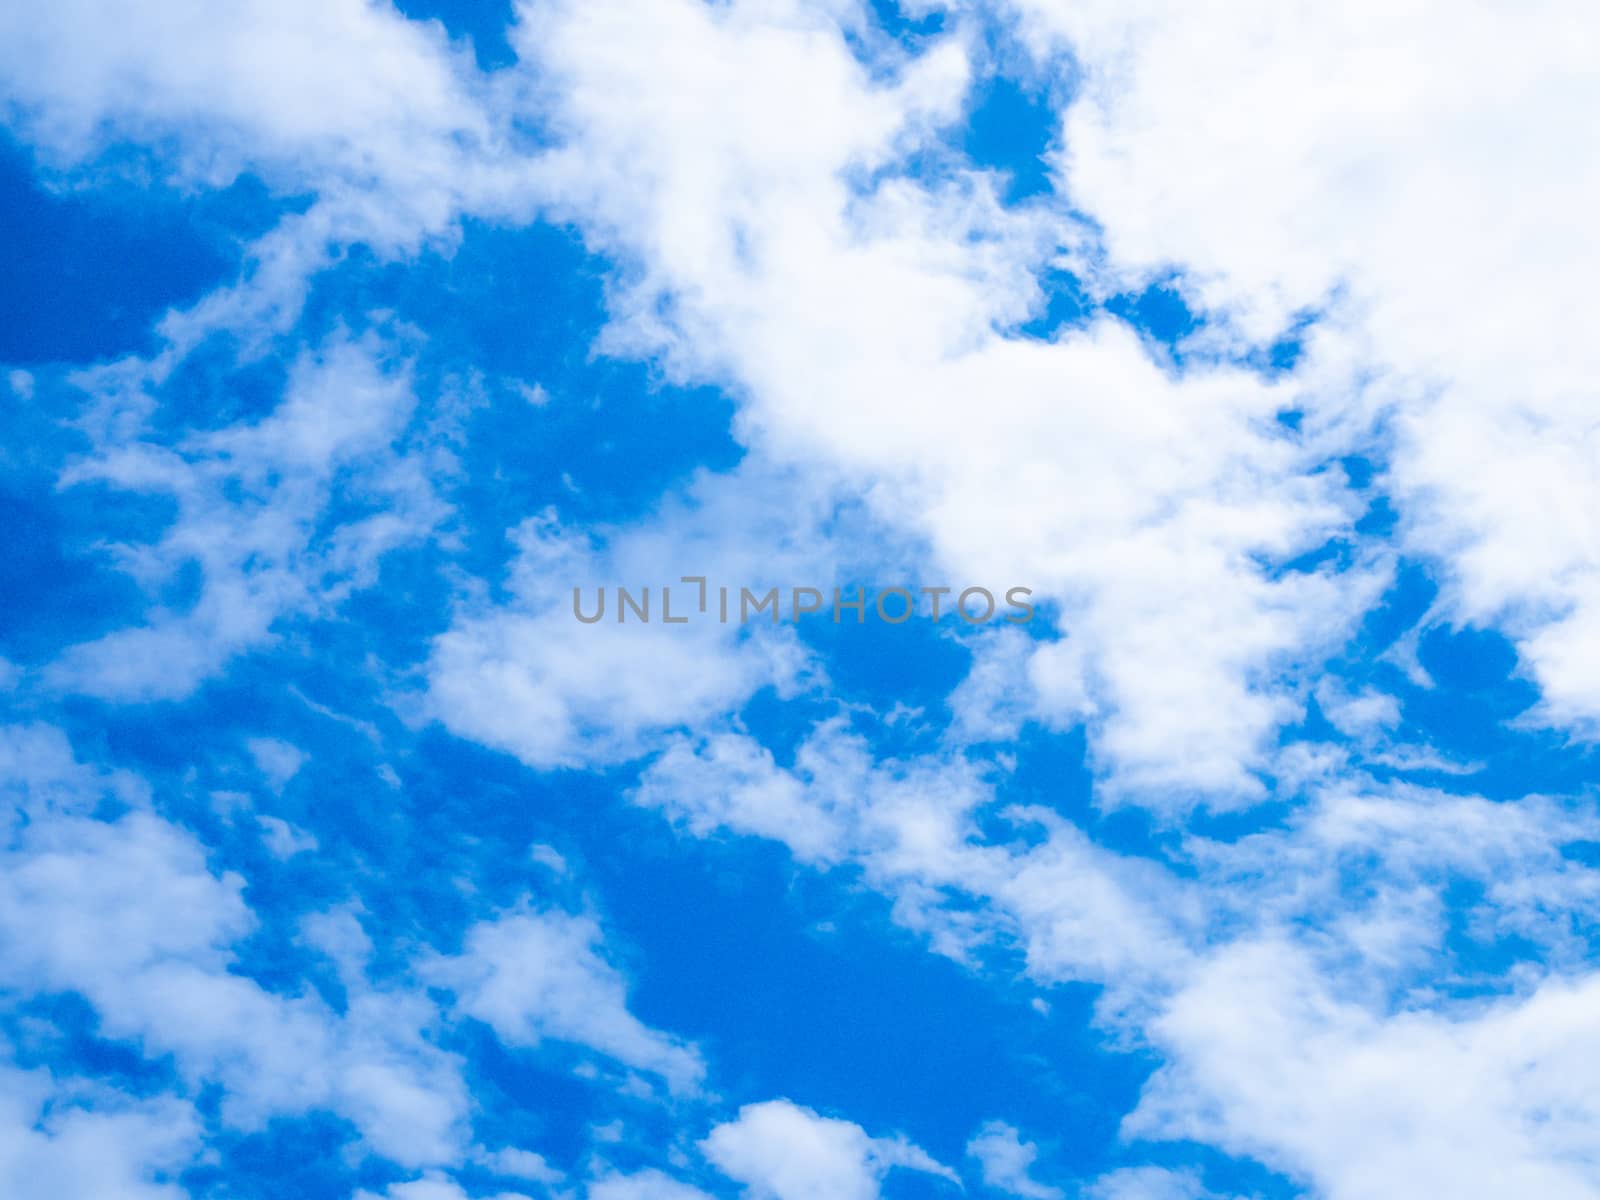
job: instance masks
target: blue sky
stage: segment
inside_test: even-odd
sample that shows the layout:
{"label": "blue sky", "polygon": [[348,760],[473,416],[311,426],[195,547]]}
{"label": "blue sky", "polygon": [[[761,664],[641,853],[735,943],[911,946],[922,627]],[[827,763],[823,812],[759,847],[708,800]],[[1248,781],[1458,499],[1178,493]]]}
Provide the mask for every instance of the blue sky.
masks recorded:
{"label": "blue sky", "polygon": [[[76,1200],[283,1197],[365,1200],[867,1200],[957,1196],[1129,1200],[1600,1195],[1596,919],[1600,914],[1600,482],[1593,340],[1580,318],[1597,262],[1568,236],[1596,190],[1567,115],[1598,99],[1572,34],[1595,19],[1570,1],[1462,20],[1441,4],[1347,16],[1242,2],[1224,12],[1103,3],[626,0],[131,6],[116,19],[77,0],[0,17],[0,508],[9,537],[0,565],[0,1193]],[[833,620],[616,622],[616,587],[693,597],[685,575],[749,589],[1031,588],[1032,622]],[[597,626],[574,620],[570,598],[605,588],[614,605]]]}

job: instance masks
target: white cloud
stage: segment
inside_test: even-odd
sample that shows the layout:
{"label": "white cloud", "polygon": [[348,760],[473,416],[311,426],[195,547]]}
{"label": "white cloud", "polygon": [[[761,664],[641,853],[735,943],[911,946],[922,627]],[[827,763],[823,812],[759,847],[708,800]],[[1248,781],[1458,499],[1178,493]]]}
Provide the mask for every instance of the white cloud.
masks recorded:
{"label": "white cloud", "polygon": [[1399,724],[1401,715],[1398,701],[1392,696],[1370,689],[1355,693],[1348,692],[1328,678],[1317,685],[1315,695],[1324,715],[1340,732],[1353,739],[1368,739]]}
{"label": "white cloud", "polygon": [[84,150],[106,135],[106,120],[116,132],[143,142],[170,130],[220,142],[226,130],[285,165],[316,152],[353,170],[363,167],[395,174],[429,175],[438,162],[407,160],[402,135],[425,141],[452,133],[482,133],[482,122],[463,93],[439,26],[404,20],[393,8],[342,0],[329,4],[299,3],[291,9],[259,2],[242,5],[227,19],[197,0],[170,5],[129,7],[114,27],[100,22],[94,5],[84,0],[41,9],[7,11],[3,24],[9,98],[27,105],[31,134],[68,150]]}
{"label": "white cloud", "polygon": [[[144,622],[71,648],[48,670],[54,684],[112,700],[181,699],[237,656],[271,641],[284,617],[327,614],[349,593],[372,584],[383,554],[427,535],[445,511],[429,479],[433,465],[424,454],[397,448],[415,404],[405,366],[379,341],[336,338],[294,362],[281,404],[263,420],[190,435],[174,447],[145,439],[142,407],[115,402],[98,449],[64,473],[63,485],[100,484],[112,489],[172,496],[178,517],[154,543],[108,547],[123,568],[153,591],[188,566],[199,567],[200,593],[187,610],[152,604]],[[360,497],[358,514],[327,529],[318,529],[334,499]]]}
{"label": "white cloud", "polygon": [[280,818],[267,815],[258,815],[257,822],[262,831],[263,841],[270,853],[280,860],[286,860],[298,854],[316,850],[319,845],[318,839],[312,834]]}
{"label": "white cloud", "polygon": [[882,1178],[893,1168],[904,1168],[943,1177],[959,1187],[959,1177],[903,1138],[873,1138],[853,1122],[826,1117],[782,1099],[743,1106],[736,1120],[717,1125],[699,1145],[706,1156],[720,1171],[748,1187],[752,1200],[878,1200]]}
{"label": "white cloud", "polygon": [[58,1200],[182,1200],[188,1194],[174,1180],[199,1147],[200,1119],[188,1103],[171,1097],[137,1101],[102,1087],[52,1078],[46,1070],[25,1071],[0,1062],[0,1187],[8,1196],[50,1196]]}
{"label": "white cloud", "polygon": [[[376,989],[357,975],[347,973],[347,1009],[339,1015],[310,993],[284,997],[233,971],[233,945],[255,928],[255,918],[242,900],[243,878],[210,871],[205,849],[189,832],[138,806],[109,821],[86,815],[119,777],[105,777],[75,762],[59,733],[34,727],[0,734],[0,747],[39,748],[16,802],[29,817],[0,847],[0,984],[22,995],[78,992],[96,1009],[101,1036],[136,1043],[149,1057],[171,1056],[187,1084],[221,1083],[223,1121],[250,1130],[277,1116],[327,1108],[353,1122],[369,1150],[409,1166],[454,1161],[462,1152],[469,1101],[457,1062],[424,1036],[440,1015],[424,996]],[[140,802],[138,790],[123,788],[124,795]]]}
{"label": "white cloud", "polygon": [[676,1091],[693,1091],[705,1072],[695,1049],[644,1025],[628,1010],[625,980],[602,955],[603,935],[593,917],[524,908],[469,928],[460,955],[438,958],[421,969],[428,981],[456,993],[456,1011],[489,1024],[503,1041],[512,1046],[534,1046],[547,1039],[575,1043],[600,1052],[629,1067],[661,1076]]}
{"label": "white cloud", "polygon": [[1334,992],[1337,981],[1317,973],[1304,954],[1281,942],[1261,941],[1220,950],[1156,1023],[1155,1034],[1175,1058],[1158,1072],[1128,1125],[1130,1133],[1194,1138],[1257,1157],[1311,1181],[1332,1200],[1395,1194],[1444,1194],[1472,1200],[1511,1195],[1590,1197],[1600,1185],[1593,1163],[1596,1099],[1575,1065],[1594,1052],[1592,1023],[1580,1015],[1593,1004],[1597,980],[1549,984],[1527,1000],[1502,1001],[1454,1016],[1404,1010],[1383,1016]]}
{"label": "white cloud", "polygon": [[[847,475],[866,496],[874,516],[930,549],[929,571],[1006,586],[1022,583],[1058,606],[1072,654],[1042,649],[1033,676],[1043,714],[1061,723],[1092,722],[1098,762],[1126,789],[1165,807],[1203,794],[1224,805],[1259,793],[1250,771],[1266,763],[1273,730],[1302,706],[1295,674],[1342,640],[1383,574],[1375,562],[1344,576],[1271,570],[1347,528],[1357,510],[1337,471],[1312,472],[1326,450],[1275,421],[1298,395],[1243,371],[1198,365],[1175,377],[1122,324],[1106,319],[1048,342],[995,332],[1026,315],[1055,237],[1081,238],[1074,227],[999,207],[987,177],[954,171],[934,184],[888,174],[867,192],[846,182],[892,164],[955,113],[967,81],[960,38],[946,38],[878,83],[849,53],[838,29],[816,11],[785,5],[606,2],[542,7],[522,27],[521,49],[552,73],[556,126],[569,139],[544,165],[547,187],[602,244],[635,268],[617,303],[612,348],[661,355],[680,373],[732,383],[745,400],[738,431],[757,453]],[[770,138],[778,128],[805,130],[804,138]],[[789,119],[803,94],[807,119]]]}
{"label": "white cloud", "polygon": [[1600,568],[1592,551],[1600,532],[1600,449],[1591,418],[1599,356],[1581,316],[1599,263],[1591,241],[1575,234],[1600,201],[1600,132],[1574,116],[1600,103],[1587,49],[1596,25],[1587,5],[1555,0],[1505,9],[1426,3],[1290,7],[1252,0],[1222,12],[1157,5],[1013,0],[1041,53],[1069,48],[1084,71],[1077,99],[1066,111],[1061,173],[1072,199],[1102,224],[1111,261],[1133,276],[1183,268],[1188,289],[1254,337],[1274,336],[1298,309],[1330,308],[1329,331],[1313,340],[1305,377],[1328,384],[1312,397],[1312,424],[1370,404],[1387,418],[1406,545],[1432,558],[1446,585],[1446,611],[1464,621],[1506,623],[1545,694],[1547,719],[1589,730],[1600,709]]}
{"label": "white cloud", "polygon": [[560,1183],[564,1177],[561,1171],[554,1168],[538,1153],[510,1147],[505,1147],[493,1152],[483,1152],[478,1159],[484,1166],[498,1174],[551,1186]]}
{"label": "white cloud", "polygon": [[1036,1145],[1022,1142],[1017,1128],[1003,1122],[991,1121],[982,1126],[967,1145],[967,1153],[979,1161],[984,1183],[988,1186],[1026,1200],[1060,1200],[1066,1194],[1059,1188],[1033,1179],[1031,1172],[1038,1153]]}
{"label": "white cloud", "polygon": [[258,737],[247,740],[247,748],[257,767],[275,790],[281,790],[299,771],[306,760],[306,755],[297,747],[281,739]]}
{"label": "white cloud", "polygon": [[374,948],[372,940],[361,923],[358,906],[352,904],[310,914],[300,921],[300,934],[305,943],[333,962],[348,989],[355,989],[362,982]]}
{"label": "white cloud", "polygon": [[[643,755],[674,729],[694,727],[738,707],[764,685],[790,695],[805,683],[812,664],[791,628],[718,622],[718,593],[708,593],[708,615],[698,615],[699,585],[679,582],[686,575],[705,576],[709,587],[733,586],[737,613],[737,587],[786,586],[829,577],[816,567],[816,545],[809,539],[816,501],[783,480],[740,474],[701,478],[684,498],[641,524],[606,531],[604,539],[563,527],[553,510],[525,522],[514,534],[519,553],[510,573],[510,603],[468,602],[434,646],[429,665],[428,709],[456,733],[509,751],[536,767],[603,763]],[[651,594],[651,621],[619,623],[615,588],[621,585],[637,600],[645,587]],[[597,589],[606,588],[608,603],[603,621],[585,625],[574,616],[574,589],[581,588],[584,614],[595,611]],[[696,615],[688,624],[664,624],[662,588],[669,588],[674,616]]]}
{"label": "white cloud", "polygon": [[1136,1167],[1117,1170],[1100,1177],[1085,1191],[1085,1200],[1208,1200],[1213,1196],[1193,1173],[1157,1167]]}
{"label": "white cloud", "polygon": [[380,1195],[364,1189],[356,1191],[354,1200],[531,1200],[521,1193],[499,1192],[492,1195],[481,1193],[469,1193],[458,1184],[444,1175],[431,1172],[418,1179],[392,1184]]}
{"label": "white cloud", "polygon": [[784,842],[800,861],[821,867],[858,863],[869,882],[895,898],[895,918],[929,936],[936,950],[965,959],[974,943],[1020,931],[1032,970],[1045,979],[1071,978],[1124,983],[1162,978],[1186,961],[1179,925],[1194,916],[1192,901],[1152,864],[1118,856],[1097,845],[1076,826],[1046,811],[1014,809],[1001,814],[1020,831],[1042,834],[1032,846],[1002,846],[980,835],[976,810],[993,804],[992,785],[982,769],[960,756],[930,756],[902,761],[876,759],[866,741],[835,720],[817,727],[798,748],[792,768],[781,768],[766,749],[746,735],[729,733],[676,741],[646,770],[634,800],[660,810],[700,837],[722,829]]}
{"label": "white cloud", "polygon": [[78,761],[66,736],[57,728],[41,723],[0,725],[0,829],[9,834],[18,816],[32,819],[52,813],[86,815],[107,794],[123,805],[138,807],[149,803],[149,786],[129,772],[102,770]]}
{"label": "white cloud", "polygon": [[610,1174],[590,1183],[586,1193],[588,1200],[711,1200],[707,1193],[653,1169],[648,1169],[631,1174]]}

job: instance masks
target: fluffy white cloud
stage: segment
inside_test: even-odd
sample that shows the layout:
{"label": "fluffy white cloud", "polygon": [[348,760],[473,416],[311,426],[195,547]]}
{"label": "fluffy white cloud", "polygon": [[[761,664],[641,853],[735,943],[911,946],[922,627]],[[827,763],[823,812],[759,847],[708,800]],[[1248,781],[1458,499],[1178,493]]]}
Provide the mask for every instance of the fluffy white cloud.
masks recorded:
{"label": "fluffy white cloud", "polygon": [[316,850],[319,845],[318,839],[312,834],[295,826],[280,818],[266,815],[257,816],[257,822],[262,832],[263,841],[270,853],[280,860],[286,860],[298,854]]}
{"label": "fluffy white cloud", "polygon": [[13,1196],[49,1196],[64,1200],[181,1200],[188,1194],[173,1180],[199,1147],[200,1121],[190,1104],[174,1098],[134,1101],[102,1087],[52,1078],[46,1070],[25,1071],[0,1063],[0,1187]]}
{"label": "fluffy white cloud", "polygon": [[87,815],[105,795],[124,805],[137,808],[149,803],[149,787],[130,772],[102,770],[78,760],[67,737],[57,727],[37,723],[0,725],[0,830],[10,835],[19,818],[33,819],[53,813]]}
{"label": "fluffy white cloud", "polygon": [[563,1178],[562,1173],[550,1165],[542,1155],[529,1151],[508,1147],[492,1152],[486,1152],[480,1155],[478,1161],[497,1174],[550,1186],[560,1183]]}
{"label": "fluffy white cloud", "polygon": [[301,770],[307,756],[292,744],[280,739],[268,738],[252,738],[247,741],[247,749],[257,767],[275,790],[279,790]]}
{"label": "fluffy white cloud", "polygon": [[705,1072],[696,1050],[645,1025],[628,1010],[624,978],[602,955],[602,932],[593,917],[524,908],[474,926],[466,932],[461,954],[437,959],[421,968],[428,981],[456,992],[456,1011],[489,1024],[508,1045],[533,1046],[547,1039],[575,1043],[600,1052],[631,1068],[662,1076],[674,1090],[692,1091]]}
{"label": "fluffy white cloud", "polygon": [[586,1193],[588,1200],[710,1200],[709,1194],[653,1169],[629,1174],[610,1174],[590,1183]]}
{"label": "fluffy white cloud", "polygon": [[1118,1170],[1101,1177],[1086,1189],[1085,1200],[1208,1200],[1212,1195],[1193,1173],[1156,1167],[1135,1167]]}
{"label": "fluffy white cloud", "polygon": [[957,1175],[902,1138],[873,1138],[853,1122],[826,1117],[782,1099],[743,1106],[736,1120],[717,1125],[699,1145],[706,1156],[723,1173],[745,1185],[754,1200],[878,1200],[882,1178],[894,1167],[905,1168],[940,1176],[959,1186]]}
{"label": "fluffy white cloud", "polygon": [[1000,1121],[991,1121],[982,1126],[967,1145],[967,1153],[979,1161],[984,1183],[988,1186],[1026,1200],[1060,1200],[1065,1194],[1060,1188],[1039,1182],[1032,1177],[1031,1172],[1038,1153],[1036,1145],[1022,1142],[1017,1128]]}
{"label": "fluffy white cloud", "polygon": [[[788,696],[804,686],[814,667],[790,626],[739,622],[739,589],[831,582],[814,536],[820,501],[791,482],[754,471],[700,478],[685,497],[638,524],[591,533],[564,528],[553,510],[531,519],[513,533],[519,551],[506,584],[513,599],[498,604],[468,597],[449,630],[436,640],[429,664],[428,709],[456,733],[501,748],[538,767],[577,766],[643,755],[676,729],[697,727],[737,708],[764,685]],[[649,591],[649,624],[621,611],[616,589],[624,586],[636,602]],[[581,623],[574,614],[574,590],[580,590],[583,614],[593,616],[601,589],[605,594],[604,618],[596,624]],[[718,587],[732,587],[732,620],[721,623]],[[699,612],[700,585],[680,582],[685,575],[707,578],[706,613]],[[673,618],[693,617],[687,624],[665,624],[663,588],[670,591]]]}
{"label": "fluffy white cloud", "polygon": [[8,98],[25,107],[32,136],[71,149],[87,150],[108,130],[145,142],[175,129],[198,141],[230,133],[286,165],[317,151],[356,168],[430,176],[440,164],[407,158],[406,150],[448,134],[482,132],[483,121],[464,93],[439,25],[404,20],[391,6],[350,0],[293,7],[248,2],[225,16],[202,2],[130,6],[110,25],[95,0],[80,0],[43,9],[8,10],[2,22]]}
{"label": "fluffy white cloud", "polygon": [[1353,1200],[1380,1195],[1438,1193],[1474,1200],[1513,1195],[1585,1198],[1600,1188],[1594,1154],[1595,1092],[1578,1065],[1594,1053],[1594,1028],[1589,1016],[1600,979],[1550,983],[1528,998],[1503,1001],[1450,1014],[1404,1010],[1385,1015],[1338,993],[1339,981],[1316,971],[1303,953],[1280,941],[1239,944],[1216,954],[1156,1023],[1154,1033],[1175,1057],[1156,1074],[1128,1127],[1130,1133],[1196,1138],[1260,1158],[1310,1182],[1333,1200]]}
{"label": "fluffy white cloud", "polygon": [[429,1174],[417,1179],[390,1185],[381,1195],[364,1189],[355,1193],[354,1200],[531,1200],[522,1193],[498,1192],[493,1195],[469,1193],[448,1177],[437,1174]]}
{"label": "fluffy white cloud", "polygon": [[[545,186],[596,239],[631,265],[629,289],[617,299],[612,347],[661,354],[682,373],[731,382],[746,399],[738,429],[758,453],[850,477],[882,521],[929,547],[932,573],[1029,586],[1056,606],[1069,639],[1039,651],[1029,669],[1043,715],[1062,723],[1092,722],[1098,759],[1125,789],[1164,806],[1201,794],[1227,804],[1258,791],[1250,772],[1266,760],[1273,729],[1300,710],[1295,673],[1342,640],[1383,574],[1374,562],[1344,576],[1274,569],[1346,529],[1357,511],[1338,470],[1318,471],[1327,449],[1275,420],[1299,395],[1242,370],[1198,365],[1177,374],[1121,323],[1104,319],[1050,341],[996,332],[1026,316],[1054,245],[1081,238],[1074,225],[1000,207],[987,176],[952,167],[928,182],[894,172],[909,148],[937,146],[937,126],[955,115],[968,79],[960,37],[950,36],[910,61],[876,63],[892,80],[885,84],[852,56],[832,19],[800,5],[603,2],[532,10],[518,45],[551,76],[555,126],[567,140],[543,165]],[[804,138],[770,138],[770,128],[805,129]],[[807,119],[790,119],[803,94]]]}
{"label": "fluffy white cloud", "polygon": [[[1598,28],[1588,5],[1552,0],[1507,9],[1431,3],[1286,6],[1252,0],[1220,12],[1155,4],[1012,0],[1034,45],[1045,55],[1067,49],[1082,69],[1082,86],[1066,113],[1059,165],[1067,192],[1102,225],[1111,262],[1135,276],[1183,269],[1188,290],[1254,338],[1275,336],[1299,310],[1329,310],[1328,333],[1313,339],[1307,375],[1337,384],[1317,397],[1309,420],[1331,422],[1352,408],[1372,406],[1392,436],[1389,486],[1399,495],[1407,545],[1431,557],[1447,584],[1447,613],[1462,621],[1508,623],[1545,695],[1546,717],[1588,731],[1600,710],[1600,516],[1600,445],[1592,421],[1600,356],[1582,318],[1600,259],[1581,230],[1600,199],[1600,130],[1577,116],[1600,103],[1587,49]],[[1351,383],[1356,371],[1369,381],[1364,394]]]}
{"label": "fluffy white cloud", "polygon": [[[8,729],[0,742],[22,758],[39,747],[28,786],[19,794],[16,815],[27,814],[0,847],[0,984],[22,995],[77,991],[95,1008],[103,1037],[134,1042],[152,1057],[170,1055],[189,1084],[221,1083],[223,1120],[244,1129],[258,1128],[272,1117],[328,1108],[352,1122],[370,1150],[408,1165],[455,1161],[463,1151],[468,1100],[457,1062],[424,1036],[440,1015],[423,996],[372,988],[359,973],[347,976],[347,1009],[339,1015],[312,994],[282,996],[231,970],[234,944],[254,928],[255,918],[242,900],[243,878],[210,870],[205,849],[190,833],[141,806],[106,820],[87,814],[105,792],[101,776],[61,755],[66,743],[55,730]],[[39,768],[48,763],[60,768],[51,778]]]}

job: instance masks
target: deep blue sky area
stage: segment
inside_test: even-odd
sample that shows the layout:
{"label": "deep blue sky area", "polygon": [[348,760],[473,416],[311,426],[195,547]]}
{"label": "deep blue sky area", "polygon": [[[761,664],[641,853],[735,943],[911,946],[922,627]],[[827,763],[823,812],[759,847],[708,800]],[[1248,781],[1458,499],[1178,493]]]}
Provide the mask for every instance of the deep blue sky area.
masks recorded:
{"label": "deep blue sky area", "polygon": [[236,276],[238,248],[243,238],[269,225],[275,204],[256,181],[244,177],[220,193],[190,193],[142,184],[137,161],[107,163],[102,177],[90,181],[38,172],[26,149],[10,138],[0,137],[0,272],[7,284],[0,292],[0,360],[18,367],[109,359],[130,353],[147,353],[155,347],[153,324],[168,308],[186,305]]}

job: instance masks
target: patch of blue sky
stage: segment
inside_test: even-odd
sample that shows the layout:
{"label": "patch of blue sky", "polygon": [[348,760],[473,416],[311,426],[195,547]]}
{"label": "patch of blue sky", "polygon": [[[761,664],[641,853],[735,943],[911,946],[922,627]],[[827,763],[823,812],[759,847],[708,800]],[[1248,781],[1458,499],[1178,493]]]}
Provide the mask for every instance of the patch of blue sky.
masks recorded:
{"label": "patch of blue sky", "polygon": [[81,1075],[133,1097],[144,1098],[166,1093],[178,1085],[178,1074],[171,1059],[151,1059],[127,1041],[108,1039],[101,1034],[99,1014],[79,994],[66,992],[27,997],[0,1018],[15,1064],[25,1069],[54,1069],[67,1062]]}
{"label": "patch of blue sky", "polygon": [[[299,343],[298,336],[267,340],[257,348],[247,349],[229,332],[216,332],[205,337],[165,375],[156,391],[158,402],[148,414],[146,437],[171,445],[199,433],[259,422],[278,407],[287,384],[293,355]],[[86,389],[78,393],[84,404],[92,403],[92,391]]]}
{"label": "patch of blue sky", "polygon": [[1047,155],[1059,142],[1059,110],[1046,89],[997,72],[982,79],[972,91],[962,133],[962,148],[971,163],[1004,173],[1008,182],[1001,196],[1010,205],[1038,196],[1051,194],[1053,186]]}
{"label": "patch of blue sky", "polygon": [[877,28],[892,38],[913,44],[918,40],[944,32],[949,26],[948,13],[938,5],[906,4],[898,0],[867,0],[867,7]]}
{"label": "patch of blue sky", "polygon": [[[1407,779],[1449,792],[1469,792],[1506,800],[1537,792],[1568,793],[1585,788],[1595,776],[1595,749],[1554,729],[1541,728],[1533,711],[1538,695],[1506,634],[1498,629],[1455,627],[1433,615],[1439,588],[1427,565],[1404,559],[1397,564],[1394,583],[1367,614],[1351,644],[1322,668],[1322,675],[1353,689],[1371,688],[1396,699],[1399,720],[1386,737],[1397,744],[1430,748],[1433,754],[1403,767],[1381,761],[1365,761],[1363,766],[1379,779]],[[1309,733],[1335,744],[1344,740],[1339,731],[1323,719],[1313,698],[1307,728],[1286,731],[1286,738]]]}
{"label": "patch of blue sky", "polygon": [[195,1200],[269,1200],[288,1195],[307,1200],[348,1200],[354,1186],[383,1186],[398,1173],[372,1164],[352,1168],[347,1149],[352,1132],[348,1124],[329,1114],[312,1114],[304,1117],[271,1120],[263,1129],[247,1132],[224,1131],[215,1137],[216,1157],[188,1168],[180,1176],[182,1185]]}
{"label": "patch of blue sky", "polygon": [[425,252],[415,261],[376,263],[361,249],[315,281],[298,333],[313,340],[345,327],[358,332],[372,313],[381,330],[415,329],[420,336],[402,344],[413,357],[416,388],[425,397],[456,397],[462,475],[452,482],[468,546],[467,567],[486,568],[488,557],[504,553],[503,531],[553,503],[567,520],[587,524],[636,518],[698,470],[730,470],[743,455],[730,431],[734,402],[715,388],[674,386],[648,364],[602,355],[595,345],[607,319],[604,289],[615,265],[586,251],[573,233],[547,224],[515,229],[469,220],[453,247]]}
{"label": "patch of blue sky", "polygon": [[1072,330],[1084,326],[1099,309],[1098,304],[1086,291],[1081,280],[1071,272],[1058,269],[1047,269],[1039,272],[1038,281],[1045,302],[1035,316],[1019,327],[1019,332],[1037,338],[1050,339],[1066,335]]}
{"label": "patch of blue sky", "polygon": [[[924,601],[916,614],[902,624],[887,624],[872,611],[859,623],[849,609],[841,609],[839,623],[833,621],[831,588],[823,612],[802,618],[798,625],[802,639],[827,665],[832,694],[847,705],[862,705],[871,712],[875,743],[890,753],[904,753],[944,728],[944,699],[966,674],[972,660],[957,618],[947,611],[935,623]],[[896,586],[840,583],[843,601],[858,597],[864,586],[871,607],[878,588]],[[895,597],[884,600],[891,612],[899,600]],[[908,590],[920,586],[917,581],[907,581]]]}
{"label": "patch of blue sky", "polygon": [[1180,354],[1182,340],[1204,325],[1204,317],[1192,310],[1173,281],[1153,283],[1137,293],[1123,293],[1108,297],[1105,308],[1158,344]]}
{"label": "patch of blue sky", "polygon": [[855,886],[848,871],[821,878],[797,872],[780,847],[718,840],[688,844],[669,840],[653,827],[659,818],[641,813],[632,839],[602,838],[602,846],[639,845],[646,853],[584,858],[585,868],[607,900],[607,921],[641,951],[641,961],[673,964],[642,972],[634,996],[640,1014],[699,1037],[724,1088],[733,1096],[782,1095],[815,1108],[840,1112],[870,1128],[898,1128],[943,1161],[957,1160],[974,1127],[999,1114],[1023,1127],[1073,1128],[1069,1166],[1088,1171],[1099,1169],[1123,1101],[1131,1101],[1149,1070],[1149,1062],[1096,1047],[1085,1026],[1093,991],[1078,985],[1048,989],[1053,1012],[1043,1016],[1029,1005],[1039,990],[1023,983],[977,978],[969,969],[936,955],[890,921],[884,900]]}
{"label": "patch of blue sky", "polygon": [[286,207],[250,175],[221,190],[184,191],[155,183],[134,149],[107,153],[86,182],[81,175],[43,176],[24,148],[0,134],[0,255],[7,286],[0,290],[0,364],[23,367],[102,360],[155,349],[157,320],[171,307],[187,305],[237,275],[238,248],[248,238],[265,231]]}
{"label": "patch of blue sky", "polygon": [[1084,725],[1066,731],[1050,729],[1030,720],[1003,746],[1008,768],[995,773],[995,805],[979,815],[984,831],[997,841],[1024,843],[1042,838],[1043,830],[1003,819],[998,812],[1012,805],[1045,808],[1074,823],[1094,840],[1121,853],[1163,861],[1178,875],[1193,874],[1179,847],[1180,832],[1164,825],[1150,811],[1134,806],[1107,806],[1102,804]]}
{"label": "patch of blue sky", "polygon": [[146,509],[141,526],[156,525],[168,517],[167,506],[156,502],[109,509],[116,519],[102,524],[102,514],[108,511],[94,496],[56,492],[54,475],[8,463],[0,487],[0,526],[6,530],[6,553],[0,556],[0,655],[21,665],[39,665],[52,659],[64,645],[96,636],[138,609],[143,596],[134,581],[108,564],[97,543],[107,535],[106,525],[128,524],[132,508]]}
{"label": "patch of blue sky", "polygon": [[398,0],[395,7],[411,20],[440,22],[452,40],[469,42],[479,70],[490,71],[515,63],[517,57],[508,40],[508,33],[514,18],[513,0]]}

